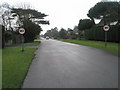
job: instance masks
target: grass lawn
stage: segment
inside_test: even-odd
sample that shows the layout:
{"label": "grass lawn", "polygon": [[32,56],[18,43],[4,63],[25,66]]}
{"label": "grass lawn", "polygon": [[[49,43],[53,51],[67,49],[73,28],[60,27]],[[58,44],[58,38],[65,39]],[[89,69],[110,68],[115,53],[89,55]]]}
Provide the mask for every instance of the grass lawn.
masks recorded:
{"label": "grass lawn", "polygon": [[105,47],[105,43],[100,41],[96,41],[84,40],[77,40],[63,39],[58,39],[65,42],[68,42],[77,44],[89,46],[101,49],[108,51],[113,53],[118,54],[118,43],[114,43],[108,42],[107,45],[106,49]]}
{"label": "grass lawn", "polygon": [[0,49],[0,90],[2,89],[2,49]]}
{"label": "grass lawn", "polygon": [[[2,50],[2,67],[3,65],[2,70],[3,70],[2,75],[3,78],[2,85],[3,88],[20,88],[27,73],[29,67],[31,63],[34,56],[34,51],[35,53],[36,48],[25,48],[25,51],[24,52],[20,52],[21,49],[19,48],[6,48]],[[27,44],[26,42],[26,45],[38,45],[39,43],[36,44],[36,42],[34,43],[29,43]]]}

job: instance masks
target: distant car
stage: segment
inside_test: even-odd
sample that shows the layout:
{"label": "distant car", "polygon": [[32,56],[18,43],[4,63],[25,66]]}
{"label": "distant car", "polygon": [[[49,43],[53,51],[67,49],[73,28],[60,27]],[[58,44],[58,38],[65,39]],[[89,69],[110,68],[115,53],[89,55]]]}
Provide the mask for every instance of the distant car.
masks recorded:
{"label": "distant car", "polygon": [[49,37],[47,35],[46,40],[49,40]]}

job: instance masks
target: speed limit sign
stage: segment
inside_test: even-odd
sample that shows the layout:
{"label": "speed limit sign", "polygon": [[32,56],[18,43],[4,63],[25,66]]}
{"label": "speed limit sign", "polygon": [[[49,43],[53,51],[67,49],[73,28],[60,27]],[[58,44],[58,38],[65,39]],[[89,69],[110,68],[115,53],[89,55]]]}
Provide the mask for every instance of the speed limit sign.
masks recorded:
{"label": "speed limit sign", "polygon": [[24,34],[25,33],[25,29],[23,28],[21,28],[17,31],[21,34]]}
{"label": "speed limit sign", "polygon": [[110,26],[106,25],[104,25],[103,28],[104,31],[108,31],[110,28]]}

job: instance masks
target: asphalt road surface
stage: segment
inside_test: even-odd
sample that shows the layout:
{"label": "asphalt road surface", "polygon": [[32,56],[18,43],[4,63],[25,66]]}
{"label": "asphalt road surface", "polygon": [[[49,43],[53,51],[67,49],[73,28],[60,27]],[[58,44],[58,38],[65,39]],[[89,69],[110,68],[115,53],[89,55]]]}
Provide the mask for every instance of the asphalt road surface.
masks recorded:
{"label": "asphalt road surface", "polygon": [[53,40],[42,40],[42,42],[37,51],[36,50],[36,55],[31,65],[27,75],[24,81],[23,87],[21,88],[117,88],[118,86],[118,57],[107,52],[90,47],[85,46],[81,45],[73,44],[59,41]]}

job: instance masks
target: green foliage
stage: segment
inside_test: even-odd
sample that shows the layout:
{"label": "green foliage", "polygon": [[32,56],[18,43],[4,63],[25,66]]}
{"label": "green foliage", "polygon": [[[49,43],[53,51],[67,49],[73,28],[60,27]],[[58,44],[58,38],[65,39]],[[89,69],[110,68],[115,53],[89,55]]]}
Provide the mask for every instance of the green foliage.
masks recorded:
{"label": "green foliage", "polygon": [[44,37],[49,36],[51,39],[51,37],[55,38],[55,39],[59,37],[59,35],[58,28],[56,26],[55,28],[47,31],[44,35]]}
{"label": "green foliage", "polygon": [[9,31],[5,31],[4,36],[5,34],[5,40],[7,43],[8,40],[12,40],[12,31],[8,30]]}
{"label": "green foliage", "polygon": [[94,24],[90,19],[83,19],[82,21],[82,18],[79,22],[78,27],[79,30],[83,30],[91,28]]}
{"label": "green foliage", "polygon": [[11,12],[14,13],[16,13],[16,15],[14,14],[12,15],[16,17],[18,15],[21,22],[27,19],[28,20],[34,20],[34,22],[36,22],[38,24],[48,24],[49,26],[49,21],[42,20],[40,20],[45,18],[43,17],[49,16],[45,14],[37,11],[38,10],[29,9],[17,8],[13,8]]}
{"label": "green foliage", "polygon": [[30,9],[17,8],[13,8],[12,11],[14,17],[18,16],[17,17],[19,18],[18,23],[20,28],[21,27],[25,28],[26,31],[24,35],[25,41],[26,42],[30,42],[35,40],[33,39],[35,39],[37,35],[39,35],[42,30],[42,28],[38,25],[41,24],[48,24],[49,26],[49,21],[42,20],[40,20],[45,18],[43,17],[49,16],[45,14],[37,11],[38,10]]}
{"label": "green foliage", "polygon": [[[101,24],[103,20],[103,24],[107,24],[106,23],[110,24],[111,22],[118,21],[119,24],[120,18],[119,13],[120,15],[120,6],[119,2],[113,1],[115,2],[111,1],[108,1],[110,2],[98,2],[95,6],[90,9],[87,15],[93,20],[96,19],[101,19]],[[103,29],[103,26],[97,26],[99,25],[95,26],[90,29],[85,30],[85,38],[89,40],[93,40],[104,41],[105,39],[105,33]],[[110,26],[110,29],[107,33],[107,37],[108,41],[113,42],[119,42],[118,37],[118,32],[119,34],[118,29],[118,24],[115,26]]]}
{"label": "green foliage", "polygon": [[59,32],[59,38],[66,39],[67,39],[67,31],[66,30],[62,28]]}
{"label": "green foliage", "polygon": [[53,38],[58,38],[59,36],[58,28],[56,27],[53,29],[51,29],[51,33]]}
{"label": "green foliage", "polygon": [[77,36],[75,31],[69,28],[68,27],[67,34],[67,38],[72,39],[77,39]]}
{"label": "green foliage", "polygon": [[42,30],[40,26],[36,24],[29,20],[27,20],[23,21],[23,23],[24,27],[23,25],[24,29],[25,27],[26,33],[24,34],[25,42],[29,42],[34,41],[34,40],[36,37],[36,35],[40,35],[39,34]]}
{"label": "green foliage", "polygon": [[117,2],[113,1],[115,2],[111,1],[109,2],[99,2],[93,7],[89,10],[88,15],[89,17],[99,19],[103,19],[103,18],[110,21],[110,22],[117,21],[119,17],[120,20],[119,14],[120,12],[120,6],[119,2]]}
{"label": "green foliage", "polygon": [[49,21],[45,21],[41,20],[43,21],[36,21],[40,24],[48,24],[49,25],[50,24]]}
{"label": "green foliage", "polygon": [[[105,39],[105,30],[104,32],[103,27],[98,27],[96,26],[90,29],[86,30],[85,31],[85,38],[89,40],[91,40],[104,41]],[[107,37],[108,41],[113,42],[119,42],[119,40],[118,36],[119,32],[118,33],[119,29],[118,31],[118,26],[110,26],[110,29],[107,33]]]}
{"label": "green foliage", "polygon": [[30,19],[32,18],[36,19],[34,18],[39,19],[44,19],[44,17],[48,16],[43,13],[36,11],[38,10],[29,9],[17,8],[13,8],[12,11],[12,13],[17,13],[15,14],[19,15],[20,19],[22,19],[22,17]]}
{"label": "green foliage", "polygon": [[0,26],[0,29],[3,29],[1,30],[2,32],[2,48],[6,47],[5,46],[5,34],[4,36],[5,32],[5,27],[4,26]]}
{"label": "green foliage", "polygon": [[51,30],[47,30],[47,31],[44,35],[45,38],[47,36],[52,37],[52,31]]}
{"label": "green foliage", "polygon": [[73,28],[75,29],[73,30],[69,28],[66,30],[62,28],[61,29],[59,32],[57,27],[53,28],[55,29],[47,30],[47,31],[44,35],[44,37],[49,36],[50,38],[59,39],[57,38],[65,39],[69,39],[67,38],[72,39],[77,39],[78,35],[78,28],[77,27]]}

